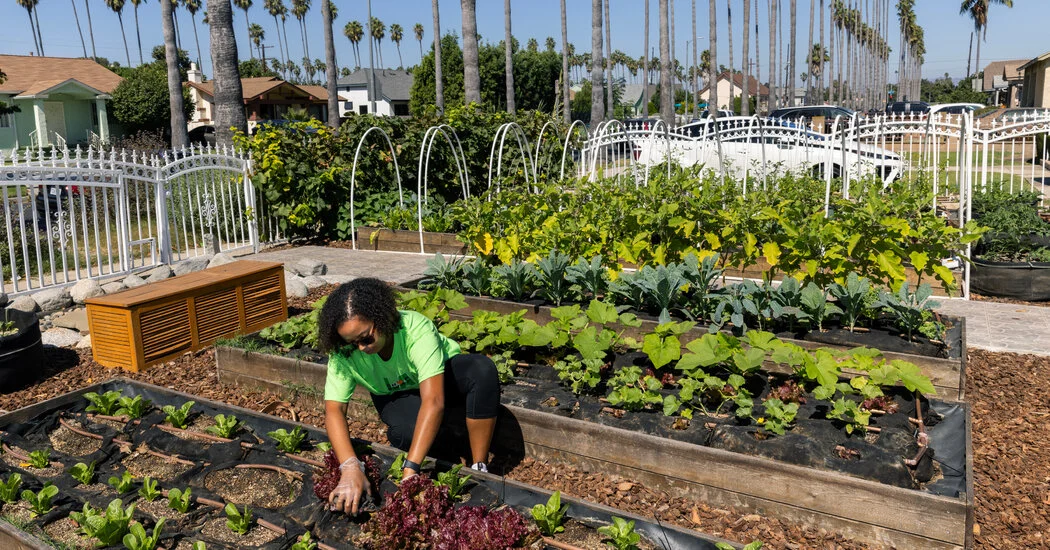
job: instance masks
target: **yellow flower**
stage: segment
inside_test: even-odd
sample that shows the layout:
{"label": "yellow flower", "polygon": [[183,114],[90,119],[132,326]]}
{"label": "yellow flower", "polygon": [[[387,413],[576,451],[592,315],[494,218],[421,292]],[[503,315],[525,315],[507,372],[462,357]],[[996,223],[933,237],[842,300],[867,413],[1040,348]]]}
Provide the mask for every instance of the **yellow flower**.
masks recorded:
{"label": "yellow flower", "polygon": [[757,419],[757,423],[760,424],[766,423],[764,417],[760,417]]}

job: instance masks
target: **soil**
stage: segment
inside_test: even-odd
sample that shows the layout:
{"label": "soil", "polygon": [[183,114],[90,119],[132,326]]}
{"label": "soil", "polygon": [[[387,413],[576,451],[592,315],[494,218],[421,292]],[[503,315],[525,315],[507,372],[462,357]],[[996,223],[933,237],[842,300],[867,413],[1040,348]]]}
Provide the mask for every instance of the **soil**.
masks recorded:
{"label": "soil", "polygon": [[210,439],[202,437],[195,437],[192,433],[197,433],[213,435],[207,432],[207,428],[216,424],[213,416],[202,414],[196,414],[185,428],[185,432],[170,432],[174,436],[184,440],[189,440],[197,442],[201,445],[202,449],[206,449],[212,445],[214,441]]}
{"label": "soil", "polygon": [[169,507],[167,499],[161,496],[151,502],[141,498],[135,501],[136,511],[140,511],[152,517],[156,520],[163,518],[168,522],[179,519],[183,515]]}
{"label": "soil", "polygon": [[971,299],[979,301],[983,301],[1001,303],[1039,307],[1046,307],[1050,306],[1050,302],[1034,302],[1002,297],[986,296],[971,292]]}
{"label": "soil", "polygon": [[[73,456],[86,456],[98,450],[102,447],[102,440],[87,437],[76,433],[62,425],[49,434],[49,439],[54,449],[59,452]],[[78,421],[70,421],[75,427],[83,429],[83,427]]]}
{"label": "soil", "polygon": [[206,487],[223,497],[227,502],[269,509],[278,509],[291,503],[298,497],[302,490],[303,482],[279,472],[265,469],[246,469],[230,468],[209,473],[204,482]]}
{"label": "soil", "polygon": [[155,456],[142,449],[136,449],[120,462],[137,478],[148,476],[155,480],[170,481],[192,468],[192,466]]}
{"label": "soil", "polygon": [[79,532],[79,527],[74,523],[72,519],[66,517],[45,525],[43,529],[47,536],[55,542],[61,543],[70,548],[82,549],[87,550],[95,547],[93,539],[82,536]]}
{"label": "soil", "polygon": [[[563,524],[565,530],[552,537],[556,541],[587,549],[593,548],[598,549],[608,548],[608,545],[604,542],[605,536],[599,533],[595,529],[575,520],[570,519]],[[643,538],[637,546],[641,550],[654,550],[658,547]]]}
{"label": "soil", "polygon": [[255,524],[247,534],[241,535],[232,532],[226,525],[226,517],[209,520],[201,530],[201,534],[237,548],[256,547],[275,539],[281,535]]}
{"label": "soil", "polygon": [[94,417],[91,420],[92,423],[102,425],[110,428],[114,430],[119,433],[123,433],[126,426],[124,422],[113,420]]}
{"label": "soil", "polygon": [[[52,478],[62,473],[64,466],[55,462],[53,457],[50,464],[47,468],[39,469],[30,466],[28,462],[20,459],[14,456],[10,453],[3,453],[2,460],[10,466],[21,468],[43,478]],[[12,446],[12,451],[28,456],[30,452],[17,446]]]}
{"label": "soil", "polygon": [[18,501],[11,503],[4,503],[0,510],[0,516],[12,523],[19,524],[26,524],[32,520],[31,508],[25,501]]}

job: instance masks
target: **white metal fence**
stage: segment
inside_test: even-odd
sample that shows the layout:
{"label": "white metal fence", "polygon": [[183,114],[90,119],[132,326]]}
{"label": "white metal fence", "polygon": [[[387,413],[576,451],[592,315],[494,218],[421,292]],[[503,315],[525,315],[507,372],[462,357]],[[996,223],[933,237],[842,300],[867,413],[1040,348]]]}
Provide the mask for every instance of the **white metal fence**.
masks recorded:
{"label": "white metal fence", "polygon": [[225,149],[197,147],[161,155],[97,150],[30,150],[9,157],[0,153],[0,292],[19,294],[51,286],[70,284],[84,278],[104,278],[197,256],[250,249],[257,250],[261,243],[278,239],[272,219],[263,223],[261,238],[256,218],[262,210],[250,181],[250,160],[244,154]]}

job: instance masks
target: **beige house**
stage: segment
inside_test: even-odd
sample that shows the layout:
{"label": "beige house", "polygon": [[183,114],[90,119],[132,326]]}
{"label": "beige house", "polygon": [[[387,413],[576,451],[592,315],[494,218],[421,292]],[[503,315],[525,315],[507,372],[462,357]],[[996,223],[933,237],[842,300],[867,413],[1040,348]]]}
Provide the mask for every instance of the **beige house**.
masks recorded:
{"label": "beige house", "polygon": [[[733,98],[741,96],[745,87],[742,73],[734,73],[730,76],[726,71],[719,75],[716,88],[718,104],[718,109],[731,109]],[[763,110],[768,101],[769,91],[768,87],[760,83],[753,77],[749,76],[749,95],[755,98],[759,112]],[[698,95],[703,102],[709,102],[710,92],[709,84],[701,90]]]}
{"label": "beige house", "polygon": [[1050,51],[1031,60],[1019,67],[1019,71],[1023,72],[1023,90],[1021,102],[1021,107],[1050,108]]}
{"label": "beige house", "polygon": [[1023,72],[1018,69],[1026,64],[1028,59],[997,61],[987,65],[983,72],[983,78],[980,83],[982,91],[988,94],[993,105],[1001,104],[1011,108],[1020,106],[1023,84]]}
{"label": "beige house", "polygon": [[[292,108],[304,109],[312,116],[322,121],[327,121],[327,89],[322,86],[296,85],[274,77],[241,78],[243,100],[249,131],[253,130],[256,124],[267,121],[284,119],[288,110]],[[190,129],[203,125],[214,125],[214,81],[203,82],[201,72],[192,64],[187,76],[187,85],[195,105],[194,115],[188,125]]]}

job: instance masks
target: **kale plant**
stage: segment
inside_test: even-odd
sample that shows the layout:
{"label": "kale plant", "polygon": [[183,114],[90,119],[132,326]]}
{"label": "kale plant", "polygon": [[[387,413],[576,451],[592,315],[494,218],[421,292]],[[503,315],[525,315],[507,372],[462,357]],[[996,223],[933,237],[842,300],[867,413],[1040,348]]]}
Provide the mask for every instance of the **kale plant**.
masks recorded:
{"label": "kale plant", "polygon": [[422,290],[429,289],[442,288],[454,290],[460,290],[460,282],[465,261],[464,257],[453,256],[447,260],[443,253],[437,252],[434,257],[427,260],[427,267],[423,274],[423,279],[418,286]]}
{"label": "kale plant", "polygon": [[836,300],[841,311],[841,323],[852,333],[858,321],[862,318],[867,307],[867,298],[870,291],[870,281],[865,277],[859,277],[857,273],[851,272],[846,279],[845,284],[833,283],[827,288]]}
{"label": "kale plant", "polygon": [[602,264],[602,257],[596,255],[588,261],[583,258],[579,258],[576,263],[567,268],[566,277],[570,284],[578,288],[578,292],[585,297],[597,298],[605,294],[609,284],[607,270]]}
{"label": "kale plant", "polygon": [[522,301],[527,298],[533,287],[535,279],[535,269],[532,264],[514,258],[510,264],[502,265],[495,267],[493,272],[497,280],[497,284],[502,291],[504,296],[508,297],[515,301]]}
{"label": "kale plant", "polygon": [[472,295],[481,296],[490,294],[492,271],[486,263],[478,258],[465,264],[462,269],[460,283],[460,289],[464,292]]}
{"label": "kale plant", "polygon": [[571,285],[566,277],[570,260],[569,256],[560,253],[556,250],[551,250],[547,257],[540,259],[537,263],[537,281],[540,295],[549,302],[557,306],[571,297]]}
{"label": "kale plant", "polygon": [[910,292],[908,282],[903,282],[897,293],[884,292],[879,296],[878,306],[886,309],[891,313],[895,324],[906,336],[909,341],[913,340],[914,333],[919,332],[929,316],[926,312],[940,306],[939,302],[930,299],[933,293],[931,285],[925,283],[919,286],[914,293]]}

